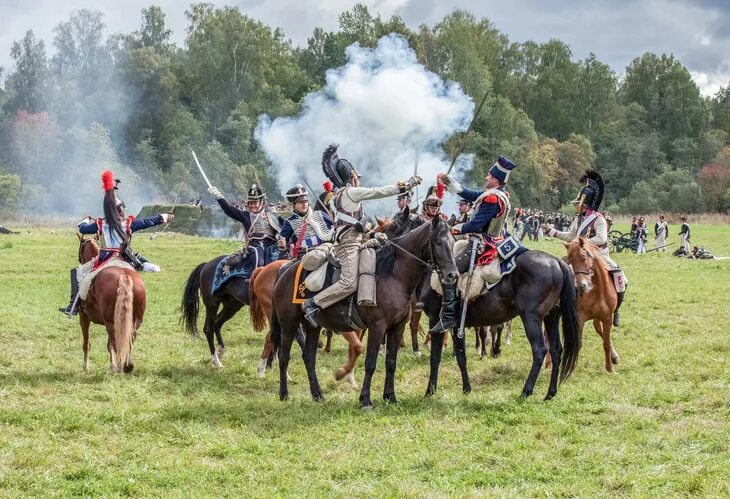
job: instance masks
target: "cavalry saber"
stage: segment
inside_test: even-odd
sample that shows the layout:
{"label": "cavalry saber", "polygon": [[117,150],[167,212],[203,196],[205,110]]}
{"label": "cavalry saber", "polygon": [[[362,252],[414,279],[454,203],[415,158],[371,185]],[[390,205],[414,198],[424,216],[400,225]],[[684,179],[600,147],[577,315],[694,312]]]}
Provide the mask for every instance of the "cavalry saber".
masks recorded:
{"label": "cavalry saber", "polygon": [[464,333],[467,309],[468,305],[468,295],[474,271],[477,247],[479,243],[478,239],[474,238],[472,240],[472,246],[470,256],[469,274],[468,274],[465,294],[467,295],[463,297],[463,304],[461,312],[460,324],[457,332],[457,336],[460,340],[464,338]]}
{"label": "cavalry saber", "polygon": [[213,187],[201,166],[195,153],[191,146],[190,148],[191,152],[197,166],[205,181],[209,188]]}
{"label": "cavalry saber", "polygon": [[479,115],[482,108],[485,103],[487,98],[489,94],[489,90],[487,90],[475,113],[474,117],[472,119],[468,128],[462,137],[462,139],[460,142],[459,147],[453,157],[449,168],[446,173],[448,175],[451,171],[458,157],[461,153],[463,149],[466,135],[471,131],[476,120]]}

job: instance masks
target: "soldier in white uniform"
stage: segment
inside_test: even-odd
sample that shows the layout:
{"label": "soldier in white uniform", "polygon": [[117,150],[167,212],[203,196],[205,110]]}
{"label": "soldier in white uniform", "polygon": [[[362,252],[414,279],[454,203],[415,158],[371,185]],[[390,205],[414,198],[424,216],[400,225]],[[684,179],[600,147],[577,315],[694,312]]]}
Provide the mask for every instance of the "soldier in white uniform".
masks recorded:
{"label": "soldier in white uniform", "polygon": [[410,190],[421,182],[420,177],[413,176],[406,183],[370,188],[360,187],[359,174],[348,160],[339,158],[337,154],[337,145],[330,145],[323,154],[322,163],[324,173],[333,183],[336,190],[330,204],[334,216],[335,230],[334,236],[335,252],[341,266],[341,275],[339,280],[319,293],[312,299],[307,299],[302,305],[306,318],[313,326],[317,326],[315,316],[317,311],[333,305],[356,291],[357,287],[359,256],[362,235],[365,230],[363,226],[364,213],[361,201],[396,196],[402,187]]}
{"label": "soldier in white uniform", "polygon": [[655,248],[660,249],[660,251],[666,251],[666,238],[668,234],[668,227],[667,223],[663,214],[661,214],[658,221],[655,224],[654,230],[655,232]]}
{"label": "soldier in white uniform", "polygon": [[585,237],[591,243],[599,248],[599,253],[604,262],[612,275],[618,298],[616,309],[613,315],[613,326],[619,326],[619,308],[624,300],[625,290],[628,282],[623,272],[615,262],[609,257],[608,242],[608,225],[604,216],[597,211],[601,203],[604,192],[604,183],[599,173],[593,170],[587,170],[581,180],[587,184],[580,190],[577,198],[573,202],[576,206],[576,215],[568,231],[559,231],[551,226],[546,226],[546,232],[552,237],[565,241],[571,241],[578,237]]}

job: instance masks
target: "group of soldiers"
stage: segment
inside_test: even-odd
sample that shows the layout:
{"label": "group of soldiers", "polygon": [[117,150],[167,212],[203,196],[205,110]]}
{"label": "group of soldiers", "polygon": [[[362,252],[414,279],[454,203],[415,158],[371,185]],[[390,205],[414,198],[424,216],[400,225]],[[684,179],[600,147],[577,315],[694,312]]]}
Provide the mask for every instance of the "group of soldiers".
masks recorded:
{"label": "group of soldiers", "polygon": [[[423,182],[421,178],[414,175],[406,181],[378,187],[361,187],[361,175],[348,160],[339,157],[336,144],[326,149],[322,157],[322,169],[328,181],[315,210],[310,206],[309,193],[302,185],[295,185],[286,192],[285,196],[293,212],[286,220],[270,209],[261,186],[252,185],[247,193],[245,210],[232,205],[215,186],[208,189],[226,215],[242,224],[248,249],[245,258],[256,258],[255,266],[262,266],[282,257],[296,258],[325,242],[332,243],[335,255],[341,266],[341,276],[338,280],[302,304],[306,319],[315,325],[318,311],[334,304],[356,291],[360,248],[369,226],[362,202],[395,196],[399,211],[412,202],[414,188]],[[412,214],[428,222],[439,216],[448,222],[454,237],[461,238],[476,234],[483,240],[485,252],[495,252],[496,245],[508,234],[506,221],[511,207],[506,187],[511,172],[517,165],[501,155],[489,170],[482,189],[467,189],[448,174],[438,174],[435,185],[429,188],[420,213]],[[139,270],[160,270],[131,251],[131,235],[136,231],[172,221],[174,214],[163,214],[141,220],[124,214],[124,204],[115,196],[119,181],[104,173],[104,217],[96,220],[85,220],[77,226],[82,234],[98,233],[104,236],[105,252],[119,255]],[[608,255],[606,219],[598,211],[603,195],[603,181],[596,172],[589,171],[582,180],[585,184],[575,202],[577,215],[567,231],[559,231],[550,223],[542,228],[551,236],[568,241],[583,235],[599,248],[601,256],[612,271],[621,306],[627,281],[623,273]],[[456,327],[457,300],[456,279],[451,282],[443,282],[443,295],[440,319],[430,332],[442,332]],[[441,211],[445,191],[459,196],[459,212],[448,219]],[[61,310],[68,314],[74,313],[74,301],[80,279],[75,269],[72,273],[71,303]],[[493,257],[488,265],[495,267],[484,271],[499,273],[499,260]],[[618,326],[618,306],[613,321]]]}

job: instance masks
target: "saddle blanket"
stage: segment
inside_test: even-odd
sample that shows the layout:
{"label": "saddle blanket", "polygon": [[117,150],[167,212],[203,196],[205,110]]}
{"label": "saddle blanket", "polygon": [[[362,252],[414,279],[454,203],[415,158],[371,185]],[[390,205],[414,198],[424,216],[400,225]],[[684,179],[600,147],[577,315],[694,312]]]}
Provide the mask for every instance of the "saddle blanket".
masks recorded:
{"label": "saddle blanket", "polygon": [[100,263],[95,259],[80,266],[77,271],[77,277],[79,280],[79,291],[78,296],[79,300],[86,300],[91,286],[97,274],[106,269],[112,267],[124,268],[135,271],[134,267],[130,264],[117,257],[109,257]]}
{"label": "saddle blanket", "polygon": [[317,291],[312,291],[305,285],[305,281],[311,272],[315,272],[305,270],[301,262],[294,263],[298,266],[295,275],[292,303],[297,304],[301,304],[307,299],[312,298],[320,291],[328,287],[337,279],[334,278],[339,276],[340,269],[332,265],[332,263],[327,263],[326,273],[324,283],[321,289]]}
{"label": "saddle blanket", "polygon": [[[484,254],[477,255],[475,269],[470,283],[468,272],[462,272],[459,277],[457,287],[460,296],[466,296],[468,301],[472,301],[500,283],[503,277],[513,272],[517,268],[516,257],[529,250],[521,244],[519,240],[512,236],[508,236],[493,247],[486,250],[491,253],[489,258],[483,258]],[[470,249],[469,241],[459,241],[455,244],[454,251],[457,255],[457,261],[464,260],[464,253],[468,262]],[[432,289],[441,295],[443,291],[438,275],[434,272],[431,276],[430,282]],[[488,260],[488,264],[479,264]]]}
{"label": "saddle blanket", "polygon": [[275,244],[265,246],[249,246],[244,250],[230,255],[219,262],[216,268],[212,285],[212,293],[215,294],[229,280],[235,277],[238,278],[249,279],[255,268],[266,265],[279,258],[279,254]]}

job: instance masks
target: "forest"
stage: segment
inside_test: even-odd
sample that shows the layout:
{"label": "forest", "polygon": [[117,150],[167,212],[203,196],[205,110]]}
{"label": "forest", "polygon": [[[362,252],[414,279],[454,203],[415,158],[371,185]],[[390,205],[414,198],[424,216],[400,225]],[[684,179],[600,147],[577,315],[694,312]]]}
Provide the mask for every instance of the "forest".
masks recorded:
{"label": "forest", "polygon": [[511,157],[519,166],[509,183],[514,205],[566,210],[578,187],[578,178],[585,169],[594,168],[602,174],[608,186],[603,208],[612,213],[689,213],[730,211],[730,83],[713,96],[704,98],[686,67],[671,54],[638,53],[620,76],[593,55],[578,61],[563,41],[514,43],[490,21],[456,9],[435,25],[410,28],[397,16],[385,20],[360,4],[340,14],[336,32],[315,28],[305,46],[295,46],[282,31],[251,18],[237,8],[198,3],[190,5],[184,47],[173,43],[161,7],[142,9],[138,31],[107,35],[101,12],[79,9],[57,24],[50,48],[30,30],[9,48],[14,67],[0,70],[0,213],[77,213],[80,198],[92,195],[83,185],[91,165],[109,167],[124,178],[125,191],[170,202],[180,189],[184,200],[203,191],[187,181],[192,146],[216,183],[240,198],[252,182],[262,183],[274,200],[290,185],[278,185],[278,170],[255,136],[262,114],[270,118],[298,116],[308,96],[326,86],[328,71],[346,64],[348,46],[375,47],[383,36],[394,33],[402,37],[425,68],[445,81],[457,82],[476,105],[486,99],[470,133],[456,133],[442,141],[445,159],[462,150],[473,159],[461,176],[479,186],[486,168],[500,153]]}

